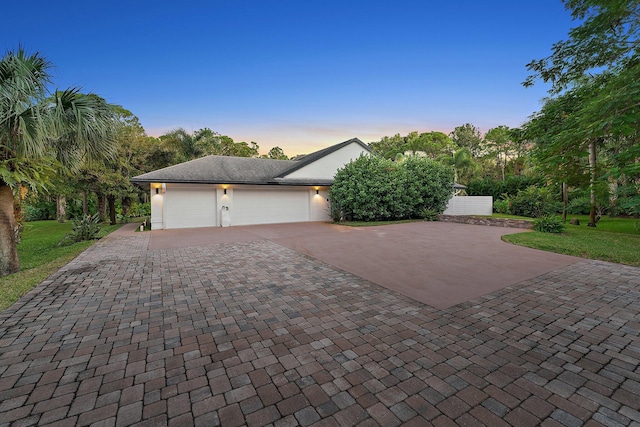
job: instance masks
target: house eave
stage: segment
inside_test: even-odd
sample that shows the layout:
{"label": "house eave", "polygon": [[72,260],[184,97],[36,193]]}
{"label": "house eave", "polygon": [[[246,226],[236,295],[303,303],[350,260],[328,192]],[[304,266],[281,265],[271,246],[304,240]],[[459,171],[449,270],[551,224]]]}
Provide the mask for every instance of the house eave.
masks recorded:
{"label": "house eave", "polygon": [[276,178],[272,181],[248,181],[226,180],[186,180],[164,179],[157,179],[131,180],[132,183],[147,189],[150,183],[182,184],[235,185],[268,185],[291,186],[329,186],[333,184],[333,180],[291,180],[280,178]]}

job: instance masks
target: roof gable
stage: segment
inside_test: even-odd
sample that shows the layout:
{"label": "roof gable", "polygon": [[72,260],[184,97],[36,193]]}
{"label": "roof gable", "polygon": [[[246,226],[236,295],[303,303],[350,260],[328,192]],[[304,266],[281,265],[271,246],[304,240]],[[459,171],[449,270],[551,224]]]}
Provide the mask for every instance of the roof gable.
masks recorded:
{"label": "roof gable", "polygon": [[[303,168],[344,148],[352,144],[356,144],[357,145],[367,152],[371,152],[371,149],[358,138],[354,138],[312,153],[298,158],[295,165],[281,173],[277,178],[284,178]],[[332,177],[336,171],[332,171]]]}

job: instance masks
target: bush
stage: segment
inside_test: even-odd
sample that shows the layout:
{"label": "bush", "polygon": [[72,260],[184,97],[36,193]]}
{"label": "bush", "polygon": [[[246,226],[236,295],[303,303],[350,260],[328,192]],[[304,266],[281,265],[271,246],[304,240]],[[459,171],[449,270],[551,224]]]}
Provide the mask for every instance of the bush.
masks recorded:
{"label": "bush", "polygon": [[437,213],[443,212],[452,193],[453,171],[448,167],[427,158],[409,157],[399,164],[387,159],[368,155],[351,162],[337,172],[330,193],[332,218],[365,221],[390,220],[420,217],[426,208]]}
{"label": "bush", "polygon": [[613,212],[617,215],[623,215],[635,217],[640,217],[640,186],[637,184],[629,184],[627,185],[620,185],[617,189],[615,195],[615,200],[613,203]]}
{"label": "bush", "polygon": [[25,221],[29,221],[48,220],[55,219],[56,215],[56,206],[55,202],[37,199],[33,202],[27,203],[23,205],[24,219]]}
{"label": "bush", "polygon": [[502,214],[510,214],[510,201],[507,199],[502,199],[500,200],[496,200],[493,205],[493,208],[494,212]]}
{"label": "bush", "polygon": [[439,213],[438,212],[431,209],[426,208],[420,213],[419,217],[424,220],[427,221],[437,221]]}
{"label": "bush", "polygon": [[534,219],[534,228],[536,231],[561,234],[565,229],[565,225],[560,217],[554,216],[548,215],[550,216],[544,216]]}
{"label": "bush", "polygon": [[567,213],[576,215],[581,214],[589,214],[591,205],[589,196],[582,196],[575,198],[571,199],[567,206]]}
{"label": "bush", "polygon": [[131,206],[127,215],[129,218],[133,218],[146,217],[151,215],[151,206],[150,202],[144,203],[136,203],[134,202]]}
{"label": "bush", "polygon": [[536,218],[538,218],[556,213],[560,211],[561,207],[559,202],[555,200],[552,194],[547,187],[540,188],[532,186],[522,190],[518,191],[517,195],[510,199],[510,214]]}
{"label": "bush", "polygon": [[61,246],[69,245],[78,242],[96,239],[100,230],[100,224],[99,226],[100,219],[98,214],[94,214],[96,215],[84,217],[80,219],[73,220],[73,223],[71,232],[65,236],[59,244]]}
{"label": "bush", "polygon": [[471,180],[466,191],[469,196],[493,196],[494,200],[497,200],[504,196],[502,195],[515,196],[517,192],[533,185],[538,186],[544,185],[543,179],[539,177],[533,177],[521,175],[521,176],[508,176],[505,181],[486,178],[479,180]]}

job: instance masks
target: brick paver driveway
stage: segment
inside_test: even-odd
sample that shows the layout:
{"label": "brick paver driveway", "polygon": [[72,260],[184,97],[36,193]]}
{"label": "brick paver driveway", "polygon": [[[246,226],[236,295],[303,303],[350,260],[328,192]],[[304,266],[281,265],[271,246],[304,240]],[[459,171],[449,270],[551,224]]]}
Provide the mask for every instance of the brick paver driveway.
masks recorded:
{"label": "brick paver driveway", "polygon": [[433,308],[266,239],[148,251],[149,233],[119,232],[99,242],[0,315],[0,425],[150,425],[154,426],[327,425],[520,425],[525,426],[640,425],[640,269],[595,261],[580,261],[447,309]]}

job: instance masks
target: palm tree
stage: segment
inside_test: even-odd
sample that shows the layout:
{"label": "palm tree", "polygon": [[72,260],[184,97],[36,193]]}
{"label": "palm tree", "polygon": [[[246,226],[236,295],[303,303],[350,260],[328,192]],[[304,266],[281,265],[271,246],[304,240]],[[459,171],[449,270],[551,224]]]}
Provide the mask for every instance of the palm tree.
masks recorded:
{"label": "palm tree", "polygon": [[77,89],[69,89],[48,94],[47,87],[51,82],[49,71],[51,64],[38,53],[29,55],[21,48],[15,51],[9,51],[0,60],[0,277],[19,271],[19,261],[17,256],[13,204],[14,190],[21,184],[34,189],[42,187],[42,170],[55,159],[66,168],[76,168],[83,162],[90,162],[104,156],[110,156],[115,151],[114,136],[116,125],[112,109],[104,100],[94,95],[81,94]]}
{"label": "palm tree", "polygon": [[463,177],[468,178],[475,169],[476,168],[476,164],[473,158],[471,150],[467,147],[463,147],[453,152],[452,155],[441,155],[436,159],[440,162],[453,167],[454,171],[454,179],[456,183]]}

